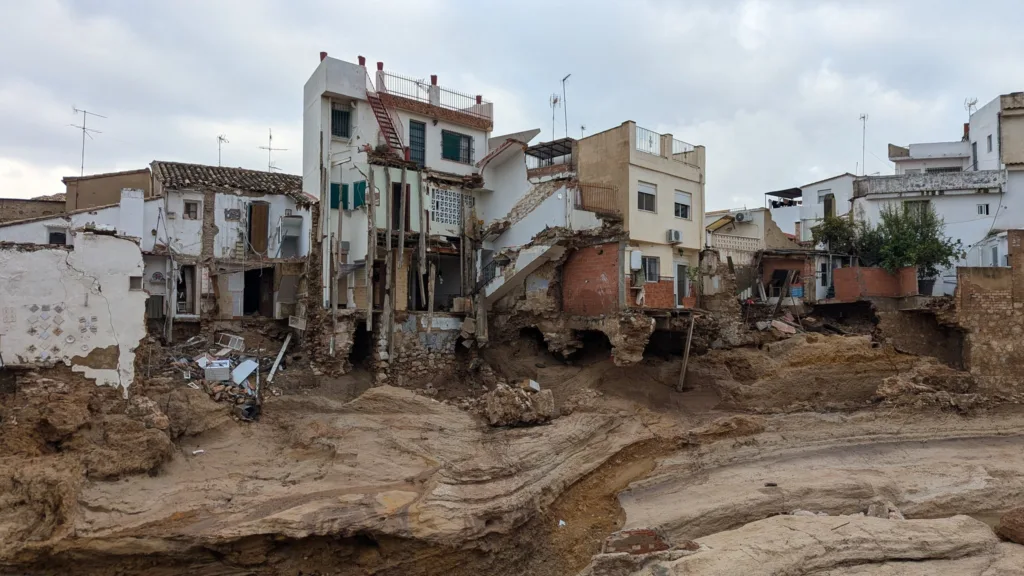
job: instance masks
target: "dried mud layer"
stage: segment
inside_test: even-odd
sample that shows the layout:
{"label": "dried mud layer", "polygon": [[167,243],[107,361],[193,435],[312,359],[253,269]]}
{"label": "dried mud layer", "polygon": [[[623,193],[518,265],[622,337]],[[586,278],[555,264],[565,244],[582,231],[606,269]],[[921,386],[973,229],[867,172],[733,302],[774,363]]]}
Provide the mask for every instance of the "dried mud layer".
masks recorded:
{"label": "dried mud layer", "polygon": [[[259,422],[241,423],[206,395],[173,382],[140,386],[128,400],[66,372],[20,375],[16,387],[0,387],[0,574],[391,575],[574,575],[765,574],[810,575],[1023,574],[1022,546],[1000,542],[986,520],[1024,502],[1024,411],[967,400],[978,393],[970,377],[931,360],[897,353],[866,338],[810,335],[750,348],[716,350],[692,359],[688,391],[675,392],[680,359],[646,358],[635,367],[615,367],[604,352],[566,364],[537,349],[518,348],[494,365],[506,378],[531,377],[551,391],[562,416],[540,427],[489,427],[479,414],[405,388],[373,387],[351,401],[316,388],[268,399]],[[606,536],[623,528],[654,528],[664,535],[672,549],[650,555],[600,554]],[[909,520],[858,517],[872,502],[893,502]],[[828,516],[790,515],[800,509]]]}

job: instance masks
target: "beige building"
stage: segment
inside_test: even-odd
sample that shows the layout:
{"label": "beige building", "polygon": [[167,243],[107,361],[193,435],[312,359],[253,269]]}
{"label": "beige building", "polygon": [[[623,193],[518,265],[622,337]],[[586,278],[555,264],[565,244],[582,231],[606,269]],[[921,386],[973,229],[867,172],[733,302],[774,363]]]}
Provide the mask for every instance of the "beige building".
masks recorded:
{"label": "beige building", "polygon": [[67,211],[119,204],[121,198],[121,190],[126,189],[140,189],[144,191],[144,198],[152,197],[152,189],[150,172],[148,168],[136,170],[91,175],[78,177],[71,176],[61,179],[66,186],[65,205]]}
{"label": "beige building", "polygon": [[[704,240],[705,174],[705,149],[676,139],[670,134],[658,134],[628,121],[612,129],[583,138],[577,142],[579,181],[613,188],[629,240],[625,261],[632,270],[638,263],[641,270],[633,270],[630,280],[631,288],[627,298],[631,299],[639,288],[638,281],[643,278],[645,304],[650,307],[669,308],[679,306],[694,295],[689,285],[688,271],[699,264],[699,253]],[[639,258],[632,252],[641,252]]]}

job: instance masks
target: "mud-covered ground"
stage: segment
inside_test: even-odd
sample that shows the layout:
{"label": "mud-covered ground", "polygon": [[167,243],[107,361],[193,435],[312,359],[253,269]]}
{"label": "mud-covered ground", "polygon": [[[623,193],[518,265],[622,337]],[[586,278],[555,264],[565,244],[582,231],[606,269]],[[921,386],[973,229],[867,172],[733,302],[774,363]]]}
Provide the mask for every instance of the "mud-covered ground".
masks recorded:
{"label": "mud-covered ground", "polygon": [[[567,361],[547,353],[542,343],[529,337],[488,349],[483,356],[500,378],[533,378],[553,392],[562,416],[543,426],[492,429],[462,396],[482,387],[461,382],[426,390],[371,387],[366,373],[280,384],[281,396],[268,396],[259,422],[242,422],[204,393],[167,379],[140,383],[128,399],[63,370],[18,375],[17,386],[0,389],[0,572],[32,574],[375,574],[379,575],[768,574],[1024,574],[1019,545],[1002,543],[985,523],[1024,500],[1024,411],[990,402],[969,376],[928,358],[902,354],[865,336],[801,335],[787,340],[713,351],[691,358],[685,391],[676,392],[681,360],[677,354],[653,348],[637,366],[614,367],[606,343],[591,342]],[[655,527],[674,545],[696,541],[697,550],[628,563],[597,556],[606,537],[617,529]],[[883,499],[900,508],[908,521],[855,516]],[[797,509],[828,515],[790,516]]]}

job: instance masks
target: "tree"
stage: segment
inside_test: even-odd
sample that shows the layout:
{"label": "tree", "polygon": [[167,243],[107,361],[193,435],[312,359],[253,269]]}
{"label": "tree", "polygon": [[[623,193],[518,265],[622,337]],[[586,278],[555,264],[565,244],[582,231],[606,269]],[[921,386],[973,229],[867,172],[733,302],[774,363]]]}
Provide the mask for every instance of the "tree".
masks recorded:
{"label": "tree", "polygon": [[892,272],[907,266],[917,266],[919,279],[936,277],[941,269],[948,268],[965,255],[960,241],[947,238],[944,233],[944,221],[936,213],[929,201],[909,201],[899,205],[887,204],[882,206],[878,227],[871,227],[862,220],[855,222],[849,218],[837,217],[826,217],[822,223],[812,228],[813,243],[827,243],[830,251],[857,256],[862,265],[883,267]]}

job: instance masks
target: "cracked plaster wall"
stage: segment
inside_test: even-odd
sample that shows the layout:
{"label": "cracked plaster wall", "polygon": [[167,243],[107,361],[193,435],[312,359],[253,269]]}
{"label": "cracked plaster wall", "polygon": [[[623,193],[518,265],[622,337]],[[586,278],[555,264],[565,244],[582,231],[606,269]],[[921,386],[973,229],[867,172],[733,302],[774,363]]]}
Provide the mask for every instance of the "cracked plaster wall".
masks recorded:
{"label": "cracked plaster wall", "polygon": [[143,256],[137,243],[120,237],[78,232],[73,235],[74,249],[58,248],[27,250],[16,247],[0,248],[0,355],[5,364],[43,364],[60,361],[99,384],[121,387],[125,395],[134,378],[134,350],[146,334],[145,319],[146,291],[130,289],[130,276],[143,276]]}

